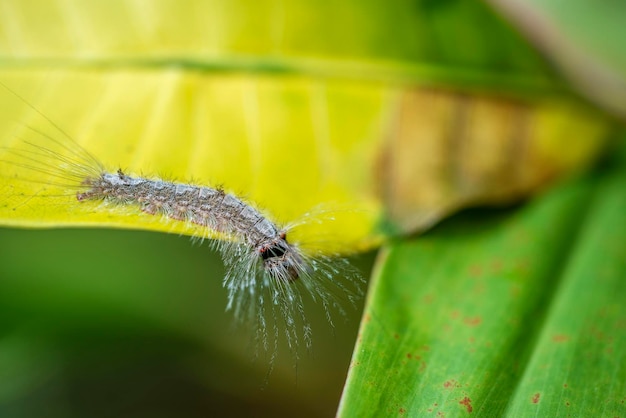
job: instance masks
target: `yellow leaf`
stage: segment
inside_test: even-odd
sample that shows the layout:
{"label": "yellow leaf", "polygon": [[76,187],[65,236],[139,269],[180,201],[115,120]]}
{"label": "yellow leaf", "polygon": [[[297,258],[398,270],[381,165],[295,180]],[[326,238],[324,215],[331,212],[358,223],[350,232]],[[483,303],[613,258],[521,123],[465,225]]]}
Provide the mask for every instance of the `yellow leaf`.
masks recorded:
{"label": "yellow leaf", "polygon": [[[388,100],[388,89],[380,85],[361,85],[357,83],[325,83],[300,77],[204,75],[180,71],[128,71],[110,72],[65,70],[52,73],[26,72],[2,73],[0,78],[28,102],[23,102],[7,91],[0,95],[3,119],[0,126],[4,151],[0,171],[5,183],[0,215],[6,224],[30,227],[51,226],[100,226],[148,229],[204,236],[208,233],[186,222],[167,221],[141,212],[136,208],[105,207],[98,202],[78,202],[73,187],[56,186],[60,181],[49,173],[32,170],[32,166],[42,163],[61,166],[63,162],[47,156],[39,156],[37,162],[28,161],[30,154],[22,151],[34,144],[68,155],[52,140],[71,143],[53,123],[65,130],[112,173],[121,167],[126,173],[222,187],[254,203],[283,224],[297,221],[310,212],[319,214],[319,222],[313,222],[316,237],[303,237],[304,241],[319,241],[319,237],[332,236],[335,249],[351,251],[376,239],[373,230],[381,211],[377,201],[367,193],[373,180],[365,169],[354,173],[355,165],[371,168]],[[29,108],[30,102],[41,114]]]}
{"label": "yellow leaf", "polygon": [[[133,207],[106,207],[97,202],[77,202],[75,188],[55,185],[59,180],[32,167],[17,150],[29,147],[28,142],[48,148],[59,146],[52,141],[70,142],[54,123],[99,160],[110,173],[120,168],[126,173],[222,187],[253,203],[282,225],[305,220],[292,237],[327,252],[344,253],[370,248],[390,233],[420,231],[456,209],[470,204],[510,201],[532,193],[562,174],[582,167],[604,148],[610,122],[571,99],[546,98],[532,102],[485,95],[469,95],[450,90],[397,86],[386,83],[280,75],[195,73],[178,69],[101,71],[94,69],[66,69],[52,71],[3,71],[0,79],[24,98],[24,102],[7,91],[0,95],[2,161],[0,171],[3,181],[0,221],[8,225],[31,227],[87,226],[147,229],[203,236],[212,236],[193,224],[148,215]],[[48,158],[45,162],[58,167],[61,161]]]}

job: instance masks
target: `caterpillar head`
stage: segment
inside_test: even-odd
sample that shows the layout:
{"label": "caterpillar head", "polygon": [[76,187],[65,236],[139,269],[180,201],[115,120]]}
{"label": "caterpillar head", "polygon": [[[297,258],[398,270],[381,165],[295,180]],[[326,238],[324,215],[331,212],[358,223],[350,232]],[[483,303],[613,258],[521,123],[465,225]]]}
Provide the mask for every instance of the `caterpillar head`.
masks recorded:
{"label": "caterpillar head", "polygon": [[298,247],[287,242],[285,232],[281,232],[277,238],[260,246],[257,250],[263,262],[263,268],[269,274],[272,279],[279,280],[285,282],[292,282],[298,279],[307,269],[305,261]]}

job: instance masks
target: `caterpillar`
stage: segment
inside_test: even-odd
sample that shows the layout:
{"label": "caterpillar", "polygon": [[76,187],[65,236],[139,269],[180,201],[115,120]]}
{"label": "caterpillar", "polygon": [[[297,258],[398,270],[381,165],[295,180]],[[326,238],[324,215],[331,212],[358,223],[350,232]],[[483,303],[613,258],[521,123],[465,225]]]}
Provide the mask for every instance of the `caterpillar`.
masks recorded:
{"label": "caterpillar", "polygon": [[[34,134],[34,140],[20,140],[17,146],[0,149],[3,153],[0,159],[24,172],[43,174],[41,182],[61,186],[75,197],[72,204],[78,205],[93,201],[101,202],[94,210],[113,211],[131,207],[137,209],[145,216],[157,216],[169,222],[182,222],[199,227],[198,238],[209,241],[212,247],[220,252],[226,268],[223,284],[227,291],[226,309],[233,312],[236,320],[254,324],[257,341],[268,351],[276,353],[280,336],[284,336],[290,349],[296,350],[302,340],[308,349],[312,346],[311,327],[306,317],[303,299],[305,295],[322,305],[329,323],[333,324],[331,312],[336,310],[345,315],[344,302],[354,305],[362,295],[363,277],[344,257],[309,249],[290,239],[290,231],[301,224],[296,222],[284,225],[277,222],[251,202],[220,187],[165,180],[156,177],[135,175],[119,168],[111,170],[50,119],[11,89],[0,83],[4,89],[24,103],[49,125],[54,134],[26,125],[25,129]],[[313,214],[301,222],[310,222],[317,216]],[[26,180],[18,176],[9,181]]]}

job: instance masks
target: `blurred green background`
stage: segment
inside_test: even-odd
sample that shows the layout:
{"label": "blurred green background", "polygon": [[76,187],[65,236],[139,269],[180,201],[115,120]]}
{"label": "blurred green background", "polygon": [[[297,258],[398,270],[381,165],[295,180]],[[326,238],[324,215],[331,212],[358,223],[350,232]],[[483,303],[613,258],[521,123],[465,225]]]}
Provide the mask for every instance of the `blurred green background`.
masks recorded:
{"label": "blurred green background", "polygon": [[[54,230],[44,231],[0,229],[0,417],[167,417],[248,416],[261,417],[284,416],[332,416],[336,410],[356,335],[361,308],[349,311],[353,316],[343,321],[337,316],[334,330],[325,320],[321,307],[308,306],[307,312],[313,324],[313,353],[301,353],[297,361],[286,347],[281,347],[274,370],[268,377],[268,358],[254,358],[258,351],[251,341],[251,329],[233,326],[233,316],[225,310],[226,292],[222,288],[223,268],[220,258],[205,245],[195,245],[182,237],[157,233],[104,230]],[[355,260],[367,278],[374,254],[367,254]]]}

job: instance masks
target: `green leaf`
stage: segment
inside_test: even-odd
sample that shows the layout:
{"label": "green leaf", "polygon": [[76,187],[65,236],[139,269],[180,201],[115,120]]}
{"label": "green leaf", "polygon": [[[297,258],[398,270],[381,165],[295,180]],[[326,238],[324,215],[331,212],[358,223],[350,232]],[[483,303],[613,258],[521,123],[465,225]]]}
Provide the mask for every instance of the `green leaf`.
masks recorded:
{"label": "green leaf", "polygon": [[622,366],[626,352],[625,259],[626,168],[564,185],[521,208],[500,213],[478,212],[459,216],[421,237],[391,244],[385,248],[371,287],[339,414],[344,417],[407,415],[412,416],[465,416],[469,413],[479,416],[556,416],[569,413],[576,416],[611,416],[625,413],[624,397],[626,370]]}
{"label": "green leaf", "polygon": [[521,378],[508,410],[509,416],[557,416],[563,413],[585,416],[620,416],[626,413],[626,369],[623,364],[626,353],[626,309],[624,302],[626,295],[626,189],[626,169],[602,180],[596,185],[595,196],[575,245],[561,273],[562,278],[554,294],[548,313],[535,342],[530,360]]}

